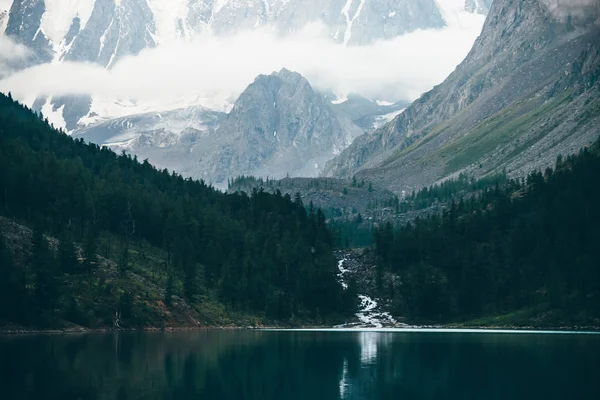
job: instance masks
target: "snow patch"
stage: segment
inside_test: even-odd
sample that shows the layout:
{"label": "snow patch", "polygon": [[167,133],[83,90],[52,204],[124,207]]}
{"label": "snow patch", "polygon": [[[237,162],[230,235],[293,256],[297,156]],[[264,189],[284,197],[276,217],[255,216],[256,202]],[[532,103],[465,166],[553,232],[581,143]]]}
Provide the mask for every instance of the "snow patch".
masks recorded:
{"label": "snow patch", "polygon": [[0,9],[0,37],[2,37],[3,36],[8,24],[8,13],[5,11]]}
{"label": "snow patch", "polygon": [[134,137],[127,140],[114,142],[107,143],[102,145],[102,147],[107,147],[112,149],[113,150],[123,150],[132,148],[135,141],[136,141],[137,137]]}
{"label": "snow patch", "polygon": [[66,131],[66,123],[63,116],[64,105],[59,108],[55,111],[52,104],[52,98],[49,98],[42,107],[41,110],[43,117],[48,119],[48,122],[54,126],[54,128],[59,129]]}
{"label": "snow patch", "polygon": [[45,11],[42,17],[40,28],[44,35],[51,41],[54,46],[58,46],[63,40],[72,24],[74,18],[79,16],[81,29],[84,28],[88,21],[94,8],[95,0],[44,0],[45,6]]}
{"label": "snow patch", "polygon": [[217,13],[226,6],[229,1],[230,0],[216,0],[213,10],[213,14],[215,14]]}
{"label": "snow patch", "polygon": [[208,109],[226,112],[230,109],[230,104],[215,104],[209,99],[196,96],[187,96],[167,101],[145,102],[138,102],[127,99],[114,99],[101,96],[92,96],[90,111],[87,116],[80,120],[80,124],[87,126],[107,119],[111,119],[152,112],[160,113],[183,108],[200,106]]}
{"label": "snow patch", "polygon": [[265,15],[267,19],[271,16],[271,7],[267,0],[263,0],[263,4],[265,13],[267,15]]}
{"label": "snow patch", "polygon": [[347,0],[347,1],[343,8],[341,12],[344,16],[346,21],[346,29],[344,34],[344,38],[343,45],[347,45],[351,38],[352,32],[352,27],[354,22],[359,16],[361,12],[366,0],[360,0],[360,4],[359,4],[355,14],[350,18],[350,9],[355,0]]}
{"label": "snow patch", "polygon": [[[189,10],[189,0],[147,0],[150,8],[153,14],[156,31],[155,40],[159,45],[178,39],[180,36],[180,31],[178,28],[180,21],[186,21]],[[186,32],[181,32],[185,35]]]}
{"label": "snow patch", "polygon": [[465,0],[435,0],[438,8],[446,24],[449,28],[468,29],[483,26],[486,17],[476,12],[472,13],[465,10]]}
{"label": "snow patch", "polygon": [[121,37],[121,35],[119,35],[119,37],[117,39],[117,43],[116,43],[114,51],[106,67],[106,68],[110,68],[114,61],[118,53]]}
{"label": "snow patch", "polygon": [[335,100],[331,101],[331,103],[336,105],[341,104],[349,100],[347,95],[336,95],[337,97]]}
{"label": "snow patch", "polygon": [[387,114],[381,115],[376,117],[373,126],[374,130],[390,122],[396,117],[401,114],[406,110],[404,109],[400,109],[402,110],[395,111]]}
{"label": "snow patch", "polygon": [[105,31],[99,39],[100,43],[98,54],[98,58],[100,56],[104,48],[105,44],[106,38],[109,32],[112,27],[114,20],[111,20],[110,24],[109,25]]}
{"label": "snow patch", "polygon": [[14,1],[15,0],[0,0],[0,10],[9,10],[11,7]]}
{"label": "snow patch", "polygon": [[13,0],[0,0],[0,37],[2,37],[3,36],[8,24],[9,16],[9,12],[13,2]]}

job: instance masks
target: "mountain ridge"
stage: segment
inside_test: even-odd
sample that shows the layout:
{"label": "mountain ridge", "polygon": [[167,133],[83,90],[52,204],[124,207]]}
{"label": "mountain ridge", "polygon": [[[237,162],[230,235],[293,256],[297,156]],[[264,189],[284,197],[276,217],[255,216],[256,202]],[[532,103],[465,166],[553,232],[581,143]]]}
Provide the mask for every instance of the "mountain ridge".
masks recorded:
{"label": "mountain ridge", "polygon": [[[8,13],[8,24],[4,33],[35,50],[37,57],[31,63],[66,61],[83,61],[96,63],[108,68],[124,56],[135,55],[145,48],[150,48],[181,38],[188,39],[199,33],[225,35],[262,26],[271,27],[282,36],[298,30],[308,24],[319,22],[324,24],[334,40],[342,44],[360,45],[383,39],[389,39],[418,29],[441,28],[446,24],[443,5],[433,0],[405,0],[392,2],[388,0],[327,0],[266,0],[240,1],[236,0],[81,0],[68,2],[51,0],[13,0]],[[486,13],[485,2],[474,2],[467,0],[463,8],[474,13]]]}
{"label": "mountain ridge", "polygon": [[[575,115],[587,112],[594,113],[598,98],[596,81],[562,105],[559,94],[569,89],[570,82],[566,82],[562,75],[575,76],[588,72],[591,80],[597,79],[593,66],[598,64],[597,51],[598,24],[591,18],[571,18],[568,23],[558,21],[544,4],[537,1],[502,0],[494,2],[482,32],[468,56],[444,82],[425,94],[391,122],[370,135],[363,135],[325,168],[324,176],[349,177],[355,175],[376,181],[395,191],[410,190],[431,184],[452,174],[459,173],[466,168],[477,175],[493,172],[505,166],[507,160],[479,169],[481,157],[467,154],[468,163],[454,162],[461,152],[479,141],[500,140],[499,144],[487,143],[479,153],[483,156],[491,152],[520,153],[525,150],[523,143],[510,145],[522,135],[523,141],[543,143],[544,129],[532,127],[535,121],[546,118],[546,123],[559,124],[551,115],[536,115],[535,110],[555,100],[554,106],[573,107]],[[573,133],[551,132],[559,142],[566,143],[567,136],[573,139],[569,151],[575,151],[595,138],[594,122],[598,116],[591,115],[584,121],[592,132],[586,133],[581,126]],[[523,129],[527,136],[518,127],[502,137],[484,134],[488,124],[495,120],[516,121],[520,117],[525,118]],[[534,155],[528,154],[529,165],[513,165],[517,173],[525,173],[532,169],[550,165],[554,159],[566,146],[546,145],[547,154],[543,163],[535,163]],[[576,71],[572,68],[586,52],[590,52],[592,59],[587,61],[588,71]],[[585,105],[583,112],[576,104],[579,97]],[[463,137],[464,148],[452,147]],[[465,144],[470,134],[475,142]]]}
{"label": "mountain ridge", "polygon": [[355,137],[364,132],[351,119],[348,113],[335,111],[330,101],[323,95],[315,91],[303,75],[285,69],[268,75],[259,75],[240,96],[229,114],[215,112],[199,107],[194,107],[162,113],[151,113],[111,120],[75,131],[74,136],[118,150],[124,150],[149,160],[158,166],[176,170],[182,174],[224,186],[227,179],[242,175],[256,175],[274,178],[289,176],[316,177],[326,162],[347,147]]}

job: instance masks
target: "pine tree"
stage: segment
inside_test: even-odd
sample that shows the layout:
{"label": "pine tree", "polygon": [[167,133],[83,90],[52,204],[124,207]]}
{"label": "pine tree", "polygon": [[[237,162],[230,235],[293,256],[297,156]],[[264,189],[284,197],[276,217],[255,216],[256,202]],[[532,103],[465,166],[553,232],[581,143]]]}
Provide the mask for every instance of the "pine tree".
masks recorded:
{"label": "pine tree", "polygon": [[65,273],[72,274],[79,272],[79,262],[76,253],[76,249],[71,238],[70,233],[64,232],[61,236],[58,248],[58,264],[59,270]]}
{"label": "pine tree", "polygon": [[48,246],[48,242],[38,227],[34,231],[32,241],[32,254],[30,262],[30,266],[35,273],[35,301],[36,305],[39,310],[51,310],[53,318],[58,299],[60,287],[59,286],[58,275],[56,266],[58,264]]}
{"label": "pine tree", "polygon": [[192,300],[197,293],[197,268],[194,249],[192,244],[189,239],[179,239],[177,258],[179,268],[183,271],[184,277],[183,285],[184,295],[187,299]]}
{"label": "pine tree", "polygon": [[88,228],[85,235],[84,240],[84,246],[83,251],[85,271],[90,274],[97,261],[97,257],[96,253],[97,247],[97,241],[98,239],[95,233],[93,228]]}
{"label": "pine tree", "polygon": [[4,238],[0,233],[0,321],[10,321],[17,322],[19,316],[16,308],[21,300],[19,297],[19,285],[17,273],[10,250],[5,246]]}
{"label": "pine tree", "polygon": [[173,275],[171,271],[169,271],[165,293],[165,305],[170,306],[172,302],[173,290],[174,282]]}
{"label": "pine tree", "polygon": [[120,251],[119,261],[118,265],[119,271],[122,275],[125,275],[130,269],[129,245],[129,244],[127,240],[125,240]]}

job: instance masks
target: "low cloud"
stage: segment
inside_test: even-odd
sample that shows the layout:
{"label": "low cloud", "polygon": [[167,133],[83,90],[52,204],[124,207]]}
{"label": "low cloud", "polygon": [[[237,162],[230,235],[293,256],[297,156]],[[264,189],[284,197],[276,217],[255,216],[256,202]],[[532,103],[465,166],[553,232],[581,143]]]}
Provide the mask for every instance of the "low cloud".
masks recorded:
{"label": "low cloud", "polygon": [[597,20],[600,15],[600,2],[597,0],[541,0],[556,17],[560,19],[564,19],[570,16],[578,18],[584,17],[587,18],[593,18]]}
{"label": "low cloud", "polygon": [[318,24],[310,25],[298,33],[281,38],[268,28],[242,32],[229,37],[199,36],[190,42],[179,41],[153,49],[144,50],[139,55],[122,59],[110,71],[91,64],[67,63],[40,65],[13,74],[0,82],[0,91],[11,91],[19,98],[29,98],[37,94],[53,95],[86,94],[108,98],[131,99],[147,103],[168,102],[179,98],[192,97],[210,99],[211,105],[223,104],[236,98],[259,73],[267,74],[285,67],[299,72],[308,78],[312,85],[321,90],[332,90],[339,95],[354,92],[368,97],[387,100],[414,99],[444,79],[468,53],[483,24],[483,17],[474,15],[469,24],[436,30],[421,30],[390,40],[376,42],[370,45],[345,47],[332,41],[324,27]]}
{"label": "low cloud", "polygon": [[12,74],[14,70],[18,68],[19,64],[25,61],[31,54],[30,50],[24,46],[16,43],[8,37],[4,36],[0,36],[0,80]]}

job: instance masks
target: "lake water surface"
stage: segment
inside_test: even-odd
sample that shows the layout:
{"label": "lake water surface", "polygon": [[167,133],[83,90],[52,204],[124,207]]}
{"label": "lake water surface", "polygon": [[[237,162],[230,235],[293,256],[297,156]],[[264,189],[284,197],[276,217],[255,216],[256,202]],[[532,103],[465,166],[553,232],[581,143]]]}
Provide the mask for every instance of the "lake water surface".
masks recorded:
{"label": "lake water surface", "polygon": [[187,332],[129,332],[53,335],[0,336],[0,398],[5,399],[269,399],[462,399],[600,399],[600,335],[437,332],[317,331],[232,331],[208,330]]}

